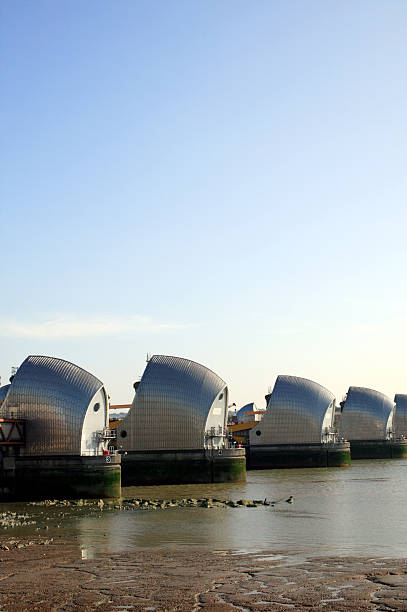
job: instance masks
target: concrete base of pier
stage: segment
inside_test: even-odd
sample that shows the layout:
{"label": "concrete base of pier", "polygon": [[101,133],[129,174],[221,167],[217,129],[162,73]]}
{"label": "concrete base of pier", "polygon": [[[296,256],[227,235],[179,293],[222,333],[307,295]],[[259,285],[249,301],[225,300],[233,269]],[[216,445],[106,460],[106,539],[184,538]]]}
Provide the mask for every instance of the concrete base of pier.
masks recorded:
{"label": "concrete base of pier", "polygon": [[395,458],[407,458],[407,440],[399,440],[401,441],[396,441],[392,443],[392,457]]}
{"label": "concrete base of pier", "polygon": [[184,484],[246,481],[246,468],[245,449],[231,448],[233,449],[211,450],[164,451],[132,451],[122,455],[122,480],[123,486],[173,484]]}
{"label": "concrete base of pier", "polygon": [[121,496],[121,457],[118,455],[108,456],[18,457],[3,457],[2,466],[0,473],[0,500],[22,500],[26,501],[40,499],[116,498]]}
{"label": "concrete base of pier", "polygon": [[382,440],[351,440],[350,442],[351,454],[352,460],[367,459],[399,458],[407,458],[407,440],[398,441]]}
{"label": "concrete base of pier", "polygon": [[248,469],[268,469],[301,468],[336,467],[349,467],[351,462],[350,446],[348,442],[343,443],[305,444],[277,445],[259,445],[253,446],[248,449]]}

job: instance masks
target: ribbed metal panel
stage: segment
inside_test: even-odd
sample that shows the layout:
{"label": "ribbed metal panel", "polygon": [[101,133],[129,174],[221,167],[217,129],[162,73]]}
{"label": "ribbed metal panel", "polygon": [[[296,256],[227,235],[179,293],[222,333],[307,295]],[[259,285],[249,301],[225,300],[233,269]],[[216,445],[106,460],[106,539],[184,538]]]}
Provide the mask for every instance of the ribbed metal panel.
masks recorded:
{"label": "ribbed metal panel", "polygon": [[235,415],[239,423],[244,422],[245,417],[246,419],[247,420],[254,420],[253,416],[249,419],[245,416],[247,412],[251,412],[255,410],[255,405],[253,402],[245,405],[238,410]]}
{"label": "ribbed metal panel", "polygon": [[13,417],[26,420],[26,446],[21,451],[21,455],[33,456],[38,455],[80,455],[82,428],[85,416],[90,403],[97,391],[103,387],[103,383],[90,373],[71,363],[57,358],[42,356],[29,356],[17,370],[5,400],[0,409],[0,417]]}
{"label": "ribbed metal panel", "polygon": [[0,388],[0,400],[1,404],[5,399],[7,394],[10,387],[10,384],[8,384],[1,387]]}
{"label": "ribbed metal panel", "polygon": [[266,412],[263,409],[260,411],[259,410],[254,402],[252,402],[245,405],[237,411],[235,415],[239,423],[250,422],[250,421],[259,420],[259,415],[254,415],[253,412]]}
{"label": "ribbed metal panel", "polygon": [[394,405],[390,398],[379,392],[371,389],[351,386],[348,391],[339,423],[338,429],[341,436],[350,441],[355,440],[385,440],[387,436],[387,428],[392,426],[392,418]]}
{"label": "ribbed metal panel", "polygon": [[393,427],[394,427],[395,436],[407,436],[407,394],[396,394],[394,400],[396,404]]}
{"label": "ribbed metal panel", "polygon": [[[126,417],[118,427],[118,447],[124,450],[187,450],[204,448],[204,440],[207,422],[210,416],[213,423],[213,415],[219,414],[218,423],[224,428],[226,424],[227,392],[226,383],[213,372],[200,364],[186,359],[170,356],[154,355],[148,362],[131,407]],[[221,409],[217,409],[217,401]]]}
{"label": "ribbed metal panel", "polygon": [[336,398],[329,390],[310,380],[294,376],[281,375],[277,377],[273,391],[269,399],[266,412],[260,422],[250,431],[250,445],[316,443],[320,443],[322,439],[322,430],[325,417],[329,410],[332,410]]}
{"label": "ribbed metal panel", "polygon": [[396,404],[394,419],[394,423],[393,425],[396,436],[407,436],[407,394],[396,394],[394,400]]}

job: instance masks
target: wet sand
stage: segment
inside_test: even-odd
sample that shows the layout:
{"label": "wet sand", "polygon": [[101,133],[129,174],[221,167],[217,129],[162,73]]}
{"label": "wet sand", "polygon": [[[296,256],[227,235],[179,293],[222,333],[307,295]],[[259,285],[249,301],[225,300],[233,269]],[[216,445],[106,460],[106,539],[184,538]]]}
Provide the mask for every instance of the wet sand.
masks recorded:
{"label": "wet sand", "polygon": [[33,539],[15,539],[2,537],[0,547],[0,608],[1,612],[28,611],[55,611],[60,612],[97,610],[102,612],[135,610],[156,611],[229,611],[244,610],[255,611],[278,610],[407,610],[407,560],[401,559],[358,558],[354,557],[329,557],[301,558],[297,555],[276,552],[253,554],[237,554],[230,551],[209,552],[186,550],[145,550],[99,555],[92,559],[80,559],[80,548],[77,542],[59,541],[37,537]]}

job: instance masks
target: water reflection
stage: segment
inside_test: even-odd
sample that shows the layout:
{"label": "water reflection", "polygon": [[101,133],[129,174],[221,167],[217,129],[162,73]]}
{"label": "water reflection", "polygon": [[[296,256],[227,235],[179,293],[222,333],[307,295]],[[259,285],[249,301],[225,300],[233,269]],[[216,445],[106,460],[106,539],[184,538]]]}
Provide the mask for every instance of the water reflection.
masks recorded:
{"label": "water reflection", "polygon": [[51,518],[49,534],[77,540],[82,550],[83,557],[88,558],[96,553],[105,553],[158,547],[169,548],[196,548],[212,550],[229,550],[257,552],[296,553],[307,555],[338,554],[405,557],[407,542],[407,527],[403,511],[407,501],[407,491],[405,484],[407,462],[394,460],[356,461],[350,470],[336,469],[285,470],[249,472],[247,483],[235,484],[141,487],[124,489],[124,498],[139,497],[154,499],[181,499],[185,497],[211,497],[221,499],[255,499],[284,500],[293,494],[295,502],[291,505],[282,501],[274,507],[244,508],[178,508],[161,510],[107,511],[94,513],[69,511],[57,532],[52,519],[53,508],[46,510]]}
{"label": "water reflection", "polygon": [[179,499],[185,497],[215,497],[221,499],[256,499],[283,500],[292,494],[296,501],[292,506],[283,501],[274,507],[227,509],[184,508],[153,511],[152,510],[103,514],[100,518],[82,517],[76,525],[79,539],[85,548],[112,551],[154,547],[203,548],[214,550],[228,549],[252,552],[270,550],[316,554],[364,554],[386,556],[405,556],[407,541],[407,529],[402,511],[407,499],[405,484],[405,462],[393,461],[361,461],[354,464],[351,470],[288,470],[249,472],[247,483],[230,485],[199,485],[160,487],[141,487],[124,489],[125,497],[143,497],[153,499]]}

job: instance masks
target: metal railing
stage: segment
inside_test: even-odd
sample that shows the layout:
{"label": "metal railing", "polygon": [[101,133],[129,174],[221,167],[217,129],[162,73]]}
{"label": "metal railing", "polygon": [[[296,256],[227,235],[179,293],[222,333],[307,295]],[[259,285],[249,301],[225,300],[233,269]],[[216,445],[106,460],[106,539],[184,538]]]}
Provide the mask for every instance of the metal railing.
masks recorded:
{"label": "metal railing", "polygon": [[220,425],[216,427],[212,427],[205,432],[204,439],[204,448],[208,450],[214,449],[216,450],[226,448],[233,448],[233,444],[231,444],[229,436],[227,431]]}
{"label": "metal railing", "polygon": [[334,427],[325,427],[322,433],[321,440],[322,443],[335,443],[339,442],[339,437],[338,430]]}
{"label": "metal railing", "polygon": [[111,440],[116,439],[116,430],[112,430],[108,428],[103,428],[105,429],[95,432],[97,439],[102,440]]}
{"label": "metal railing", "polygon": [[118,453],[117,449],[113,447],[109,447],[108,452],[106,452],[106,449],[88,449],[81,452],[81,456],[106,456],[117,455]]}

